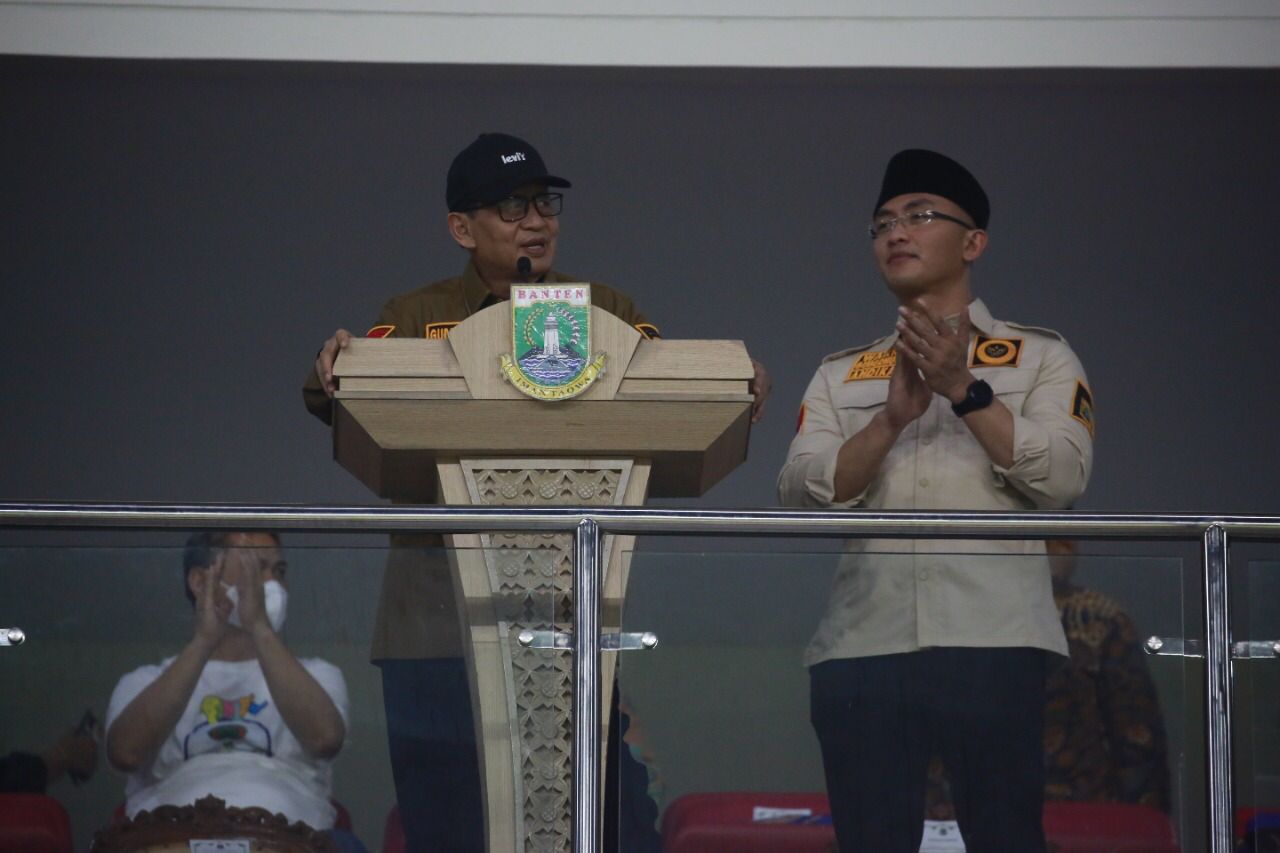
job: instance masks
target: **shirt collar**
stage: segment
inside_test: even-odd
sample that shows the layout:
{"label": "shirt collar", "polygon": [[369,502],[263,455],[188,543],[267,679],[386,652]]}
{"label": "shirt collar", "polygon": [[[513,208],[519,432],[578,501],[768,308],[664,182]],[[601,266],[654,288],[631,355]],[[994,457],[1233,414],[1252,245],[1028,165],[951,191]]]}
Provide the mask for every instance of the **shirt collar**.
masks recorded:
{"label": "shirt collar", "polygon": [[975,299],[968,305],[970,324],[978,331],[987,336],[993,336],[995,321],[984,303],[979,299]]}
{"label": "shirt collar", "polygon": [[[970,324],[976,330],[984,335],[989,337],[994,335],[994,319],[985,305],[980,299],[974,299],[968,306]],[[890,347],[899,339],[899,332],[895,329],[885,340]]]}
{"label": "shirt collar", "polygon": [[462,276],[462,285],[463,297],[468,315],[474,314],[496,301],[488,287],[479,274],[473,260],[469,260]]}
{"label": "shirt collar", "polygon": [[[468,316],[502,301],[492,293],[476,268],[473,260],[469,259],[462,277],[462,288],[464,301],[468,312]],[[559,275],[553,271],[537,280],[541,281],[560,281]]]}

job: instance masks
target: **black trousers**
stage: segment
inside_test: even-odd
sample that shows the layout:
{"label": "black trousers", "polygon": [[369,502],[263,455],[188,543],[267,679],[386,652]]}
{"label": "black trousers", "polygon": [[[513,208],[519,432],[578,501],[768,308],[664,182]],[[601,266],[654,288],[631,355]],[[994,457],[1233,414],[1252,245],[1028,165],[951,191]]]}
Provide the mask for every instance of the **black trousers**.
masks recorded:
{"label": "black trousers", "polygon": [[[468,682],[463,658],[380,660],[391,762],[408,853],[485,853],[484,809]],[[627,716],[618,712],[618,698],[615,684],[607,759],[603,830],[604,850],[622,853],[658,853],[661,842],[655,827],[658,808],[647,793],[648,774],[621,740],[630,722]]]}
{"label": "black trousers", "polygon": [[968,853],[1042,853],[1045,849],[1042,820],[1044,789],[1043,729],[1047,652],[1028,648],[932,648],[910,653],[826,661],[811,667],[811,720],[820,742],[834,825],[841,853],[918,853],[923,831],[927,766],[933,755],[941,755],[950,781],[958,820]]}

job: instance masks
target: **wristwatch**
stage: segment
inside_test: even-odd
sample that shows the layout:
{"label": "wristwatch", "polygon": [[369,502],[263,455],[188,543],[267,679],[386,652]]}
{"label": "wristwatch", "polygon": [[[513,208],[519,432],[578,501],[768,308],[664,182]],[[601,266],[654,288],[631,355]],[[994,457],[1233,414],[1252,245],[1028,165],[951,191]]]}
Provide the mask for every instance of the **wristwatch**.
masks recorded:
{"label": "wristwatch", "polygon": [[952,409],[955,414],[960,417],[987,407],[993,402],[994,397],[993,392],[989,384],[983,380],[979,379],[971,383],[968,387],[964,398],[958,403],[952,403]]}

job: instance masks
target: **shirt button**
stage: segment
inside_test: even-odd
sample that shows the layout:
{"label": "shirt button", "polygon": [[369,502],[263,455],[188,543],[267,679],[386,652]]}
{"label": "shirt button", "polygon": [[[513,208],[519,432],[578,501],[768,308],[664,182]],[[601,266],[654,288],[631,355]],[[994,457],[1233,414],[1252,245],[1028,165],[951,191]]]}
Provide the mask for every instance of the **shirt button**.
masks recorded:
{"label": "shirt button", "polygon": [[932,437],[923,438],[921,443],[926,446],[931,445],[932,441]]}
{"label": "shirt button", "polygon": [[922,487],[928,487],[930,482],[928,478],[921,478],[919,481],[919,485]]}
{"label": "shirt button", "polygon": [[930,573],[928,568],[922,568],[918,570],[917,576],[919,580],[924,581],[929,580]]}

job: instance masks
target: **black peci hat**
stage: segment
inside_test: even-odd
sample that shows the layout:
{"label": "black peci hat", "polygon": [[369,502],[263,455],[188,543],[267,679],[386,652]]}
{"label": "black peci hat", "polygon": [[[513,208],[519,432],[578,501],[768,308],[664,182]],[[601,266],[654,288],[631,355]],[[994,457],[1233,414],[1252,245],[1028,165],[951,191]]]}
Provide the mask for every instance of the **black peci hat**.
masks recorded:
{"label": "black peci hat", "polygon": [[985,229],[989,221],[990,207],[988,197],[977,180],[964,166],[940,153],[923,149],[908,149],[899,152],[891,158],[886,168],[879,196],[873,209],[873,215],[887,200],[901,195],[921,192],[941,196],[957,204],[971,216],[979,229]]}
{"label": "black peci hat", "polygon": [[568,188],[572,185],[568,180],[549,174],[541,157],[533,146],[515,136],[499,133],[486,133],[479,136],[455,157],[448,171],[446,193],[446,199],[449,211],[462,211],[497,202],[521,186],[528,184],[544,184],[548,186]]}

